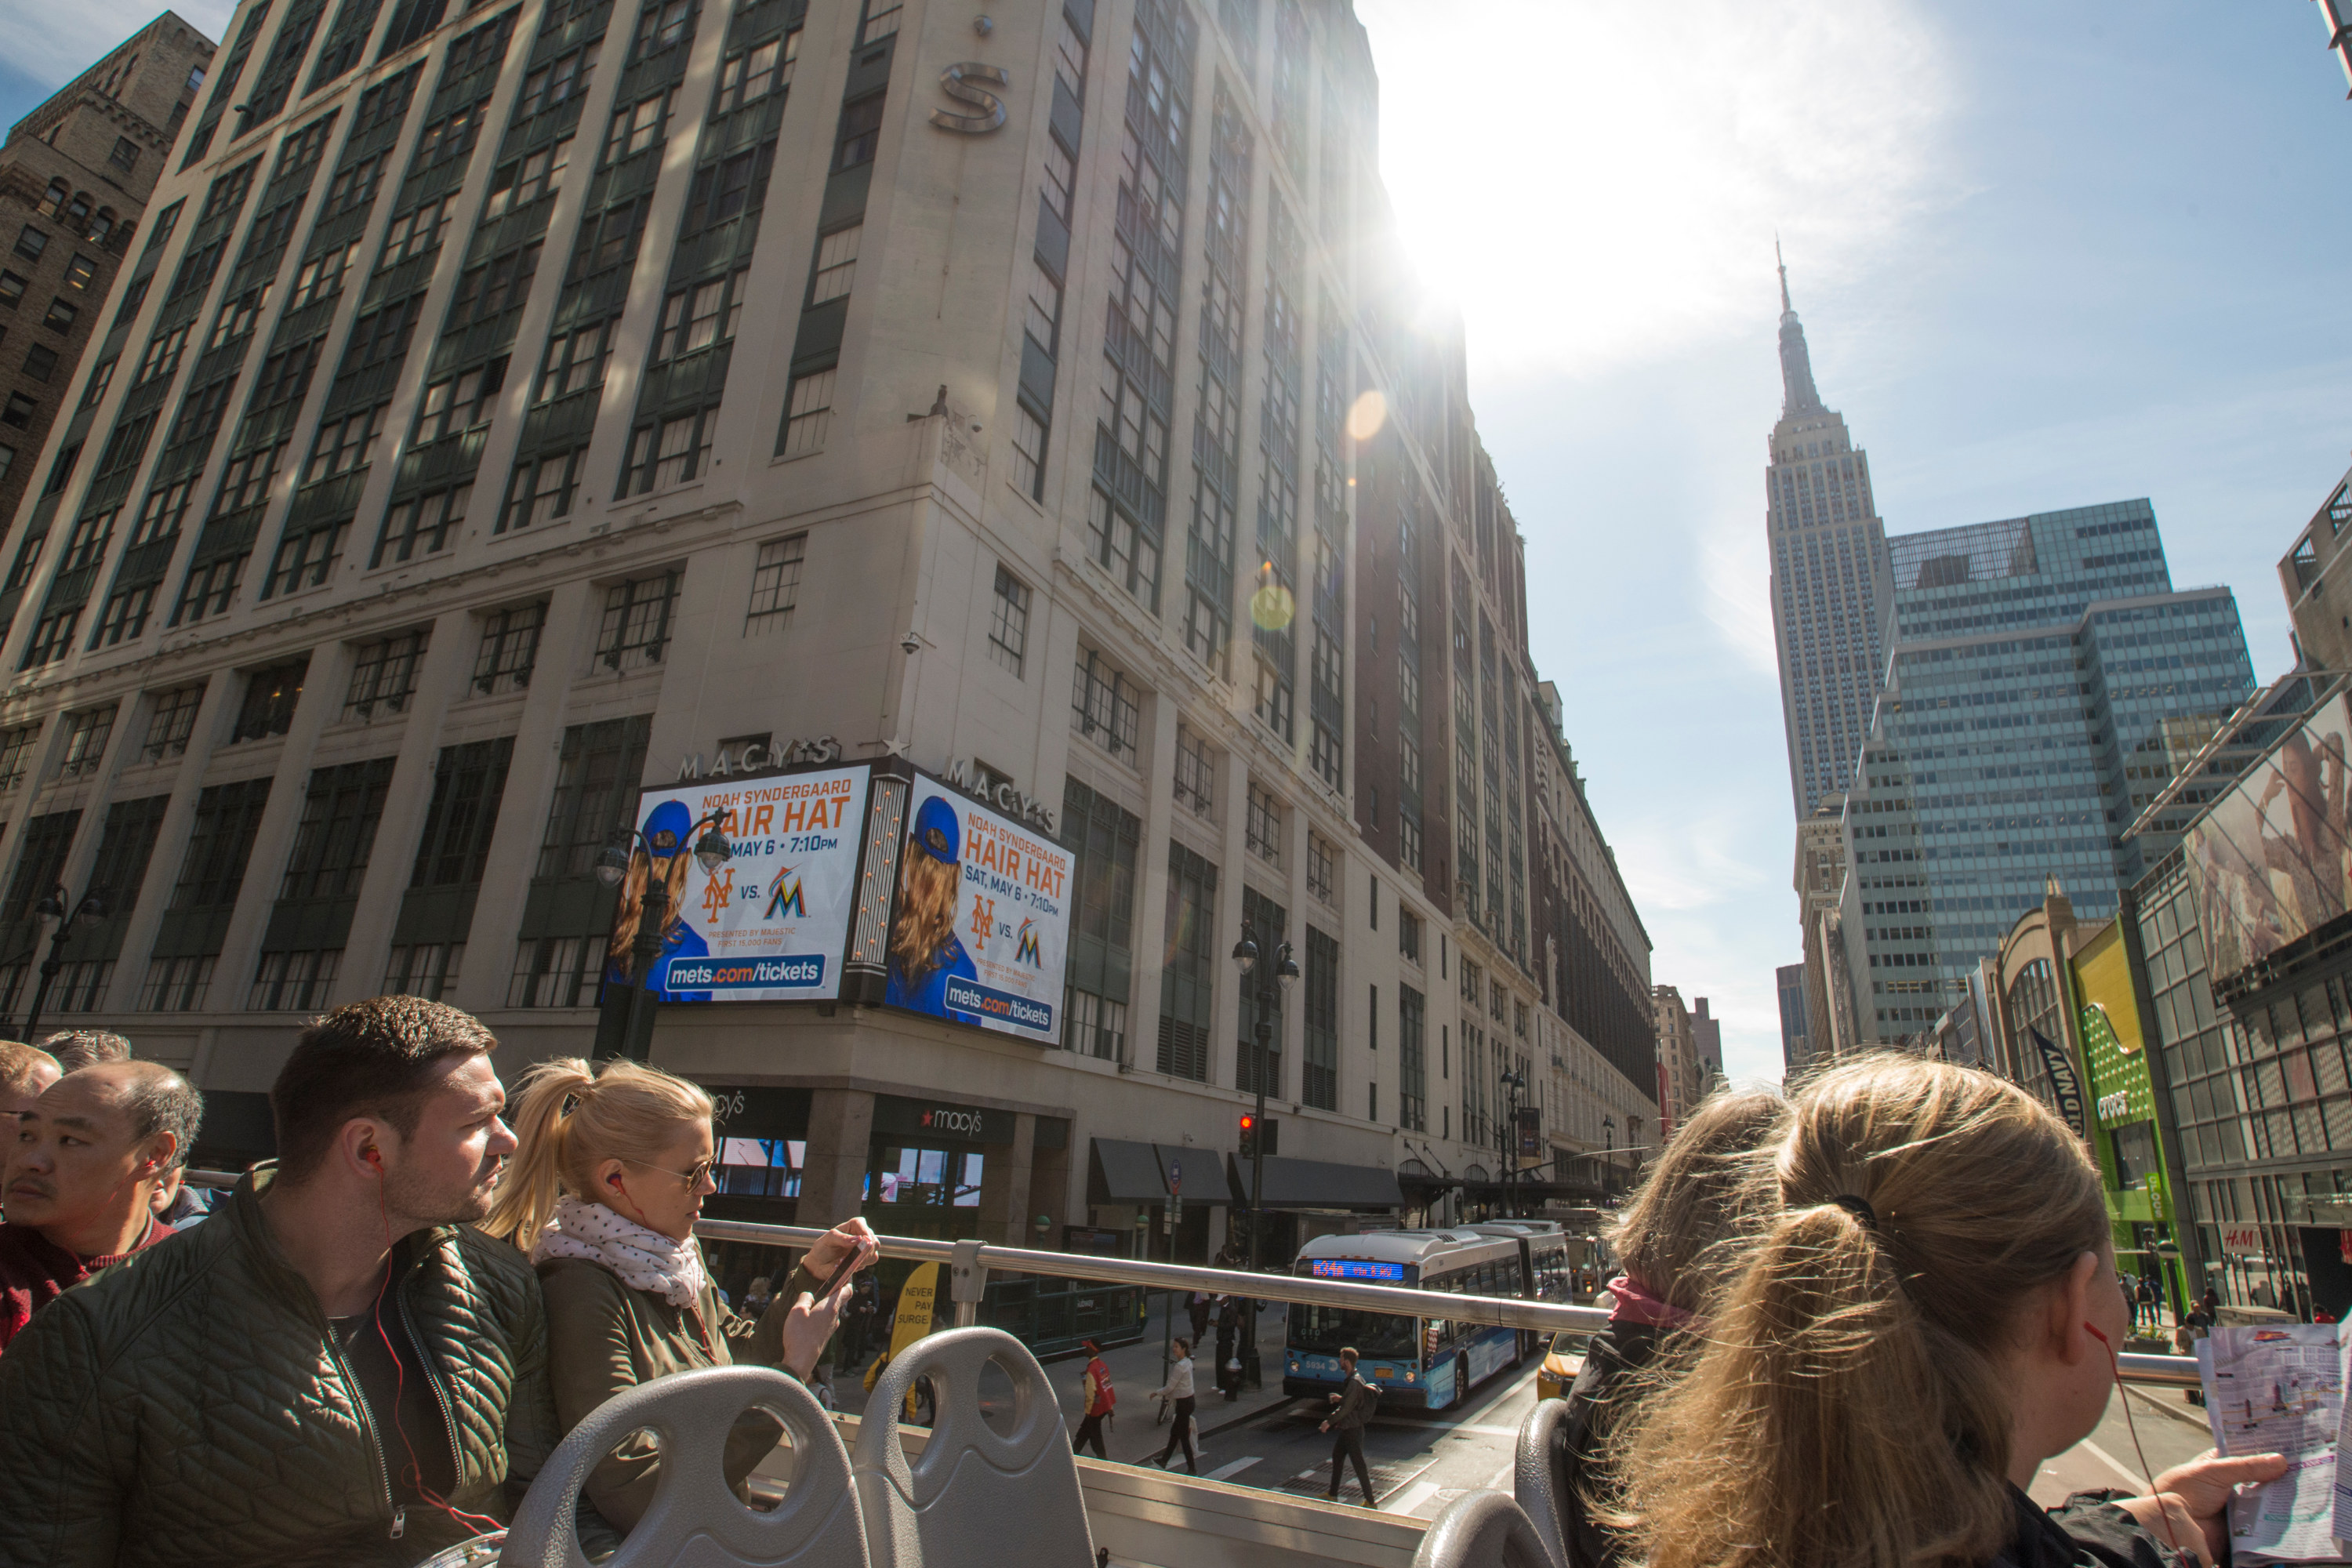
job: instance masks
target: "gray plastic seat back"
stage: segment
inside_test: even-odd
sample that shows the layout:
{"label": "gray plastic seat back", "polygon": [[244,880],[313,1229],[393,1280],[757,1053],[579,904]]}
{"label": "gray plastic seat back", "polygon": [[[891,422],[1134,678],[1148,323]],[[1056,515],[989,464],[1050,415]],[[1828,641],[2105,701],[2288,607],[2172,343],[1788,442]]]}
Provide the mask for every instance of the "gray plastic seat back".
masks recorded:
{"label": "gray plastic seat back", "polygon": [[1428,1529],[1412,1560],[1412,1568],[1552,1568],[1547,1548],[1527,1513],[1510,1496],[1496,1491],[1476,1491],[1465,1494],[1447,1506]]}
{"label": "gray plastic seat back", "polygon": [[[1024,1568],[1092,1568],[1095,1555],[1076,1461],[1045,1372],[1021,1342],[998,1330],[968,1326],[927,1337],[887,1367],[877,1381],[857,1436],[854,1469],[873,1568],[994,1568],[1016,1557]],[[919,1457],[910,1462],[899,1439],[897,1416],[919,1377],[931,1379],[937,1421]],[[983,1420],[979,1395],[981,1372],[992,1361],[1009,1375],[1013,1390],[1012,1432],[1002,1436]]]}
{"label": "gray plastic seat back", "polygon": [[1570,1408],[1565,1399],[1538,1399],[1521,1425],[1517,1441],[1514,1473],[1514,1495],[1558,1568],[1568,1568],[1569,1482],[1566,1468],[1566,1430]]}
{"label": "gray plastic seat back", "polygon": [[[656,1433],[662,1451],[657,1489],[643,1517],[604,1568],[865,1568],[866,1545],[846,1451],[824,1410],[801,1384],[770,1367],[733,1366],[690,1370],[655,1379],[614,1396],[580,1423],[553,1453],[528,1491],[510,1528],[500,1568],[587,1568],[574,1524],[580,1494],[593,1470],[626,1436],[642,1428]],[[755,1511],[741,1502],[725,1482],[723,1461],[727,1440],[739,1415],[756,1406],[782,1421],[798,1461],[784,1500],[772,1511]]]}

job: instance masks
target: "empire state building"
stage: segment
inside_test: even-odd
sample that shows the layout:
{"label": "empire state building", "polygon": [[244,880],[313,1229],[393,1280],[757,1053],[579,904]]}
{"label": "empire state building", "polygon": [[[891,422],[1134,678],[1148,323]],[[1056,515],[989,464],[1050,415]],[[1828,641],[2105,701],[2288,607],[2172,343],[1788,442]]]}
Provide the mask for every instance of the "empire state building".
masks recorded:
{"label": "empire state building", "polygon": [[1767,481],[1773,614],[1792,795],[1799,821],[1809,818],[1825,795],[1845,790],[1880,688],[1891,585],[1885,531],[1874,510],[1865,453],[1852,443],[1843,416],[1824,408],[1814,384],[1803,328],[1790,303],[1785,264],[1780,269],[1783,309],[1780,321],[1780,352],[1784,384],[1784,409],[1772,432]]}

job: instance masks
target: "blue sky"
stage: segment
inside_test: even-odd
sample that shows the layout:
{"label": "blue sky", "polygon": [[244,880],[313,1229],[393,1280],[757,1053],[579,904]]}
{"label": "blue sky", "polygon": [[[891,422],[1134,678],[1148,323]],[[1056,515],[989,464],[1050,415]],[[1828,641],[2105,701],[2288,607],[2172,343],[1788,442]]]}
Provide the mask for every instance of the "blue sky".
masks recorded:
{"label": "blue sky", "polygon": [[[2154,501],[2177,584],[2235,587],[2259,679],[2291,662],[2274,564],[2348,461],[2352,219],[2343,181],[2352,109],[2309,0],[2147,0],[2133,7],[2000,0],[1962,7],[1890,0],[1358,0],[1382,77],[1382,164],[1407,243],[1433,291],[1465,313],[1479,421],[1528,540],[1538,664],[1563,688],[1570,740],[1655,946],[1654,976],[1715,1003],[1735,1077],[1779,1072],[1773,967],[1799,954],[1790,873],[1793,828],[1771,656],[1760,485],[1767,435],[1779,409],[1773,236],[1783,239],[1822,392],[1871,453],[1880,509],[1894,533],[2143,495]],[[0,5],[0,123],[11,122],[155,12],[119,0]],[[218,37],[231,5],[190,0],[179,13]]]}
{"label": "blue sky", "polygon": [[1448,5],[1429,0],[1359,0],[1382,77],[1382,162],[1406,237],[1432,287],[1460,302],[1469,329],[1473,401],[1528,542],[1536,660],[1564,689],[1569,735],[1654,943],[1654,978],[1715,1001],[1733,1076],[1778,1076],[1773,966],[1797,961],[1791,811],[1770,644],[1761,474],[1779,398],[1772,238],[1782,237],[1822,393],[1871,454],[1880,510],[1892,534],[2143,495],[2154,501],[2176,584],[2235,588],[2259,679],[2292,665],[2275,564],[2348,463],[2352,221],[2344,182],[2352,107],[2309,0],[1928,5],[1894,0]]}

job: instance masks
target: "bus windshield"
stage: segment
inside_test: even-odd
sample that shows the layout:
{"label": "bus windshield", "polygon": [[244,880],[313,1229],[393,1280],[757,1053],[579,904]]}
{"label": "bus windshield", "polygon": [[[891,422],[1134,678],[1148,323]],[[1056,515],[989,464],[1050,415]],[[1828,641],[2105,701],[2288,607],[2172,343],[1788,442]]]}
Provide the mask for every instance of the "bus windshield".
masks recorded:
{"label": "bus windshield", "polygon": [[1290,1308],[1288,1342],[1293,1349],[1328,1354],[1352,1345],[1363,1358],[1416,1360],[1415,1320],[1409,1317],[1350,1309],[1302,1304]]}

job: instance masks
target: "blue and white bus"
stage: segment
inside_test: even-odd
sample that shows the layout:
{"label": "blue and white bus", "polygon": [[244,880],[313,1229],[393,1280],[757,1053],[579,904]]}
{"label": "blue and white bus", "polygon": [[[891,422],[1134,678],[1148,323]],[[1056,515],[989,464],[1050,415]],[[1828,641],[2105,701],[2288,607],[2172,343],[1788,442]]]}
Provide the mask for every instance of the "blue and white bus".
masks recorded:
{"label": "blue and white bus", "polygon": [[[1519,1247],[1523,1293],[1528,1299],[1565,1303],[1572,1301],[1572,1272],[1569,1262],[1570,1240],[1563,1226],[1556,1220],[1516,1219],[1481,1223],[1465,1227],[1479,1235],[1514,1239]],[[1522,1334],[1521,1353],[1531,1353],[1547,1336],[1528,1332]]]}
{"label": "blue and white bus", "polygon": [[[1435,1314],[1443,1309],[1433,1302],[1433,1316],[1413,1317],[1304,1304],[1290,1309],[1283,1387],[1288,1396],[1316,1395],[1338,1391],[1342,1382],[1338,1352],[1347,1345],[1359,1350],[1359,1373],[1380,1387],[1387,1402],[1434,1410],[1457,1405],[1478,1383],[1519,1361],[1523,1350],[1517,1331],[1507,1327],[1465,1323]],[[1465,1230],[1411,1229],[1318,1237],[1301,1249],[1293,1271],[1298,1276],[1460,1294],[1504,1297],[1524,1296],[1520,1240],[1514,1237],[1486,1237]]]}

